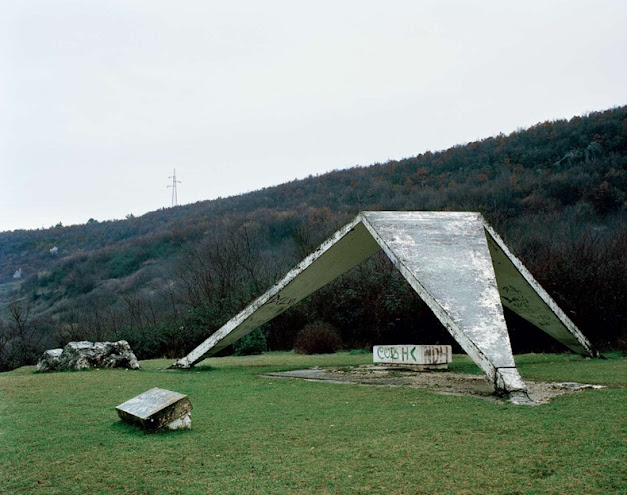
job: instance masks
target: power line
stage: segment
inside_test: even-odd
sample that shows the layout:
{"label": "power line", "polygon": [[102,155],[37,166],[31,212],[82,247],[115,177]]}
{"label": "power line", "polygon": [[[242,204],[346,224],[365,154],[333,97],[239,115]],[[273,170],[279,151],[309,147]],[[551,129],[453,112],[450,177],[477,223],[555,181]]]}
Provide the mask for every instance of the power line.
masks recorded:
{"label": "power line", "polygon": [[172,188],[172,207],[176,206],[178,205],[177,190],[177,183],[182,183],[176,179],[176,171],[174,168],[173,176],[169,176],[170,179],[172,179],[172,185],[168,185],[167,188]]}

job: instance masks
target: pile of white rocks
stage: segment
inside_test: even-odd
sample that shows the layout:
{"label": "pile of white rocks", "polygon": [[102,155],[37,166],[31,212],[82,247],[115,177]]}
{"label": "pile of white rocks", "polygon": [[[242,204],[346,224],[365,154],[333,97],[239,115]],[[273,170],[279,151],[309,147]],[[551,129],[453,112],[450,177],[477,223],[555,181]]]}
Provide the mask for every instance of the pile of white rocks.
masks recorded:
{"label": "pile of white rocks", "polygon": [[140,365],[126,340],[121,340],[116,342],[96,342],[82,341],[69,343],[62,349],[52,349],[44,352],[37,365],[37,371],[42,372],[71,370],[81,370],[91,368],[113,368],[118,367],[130,369],[139,369]]}

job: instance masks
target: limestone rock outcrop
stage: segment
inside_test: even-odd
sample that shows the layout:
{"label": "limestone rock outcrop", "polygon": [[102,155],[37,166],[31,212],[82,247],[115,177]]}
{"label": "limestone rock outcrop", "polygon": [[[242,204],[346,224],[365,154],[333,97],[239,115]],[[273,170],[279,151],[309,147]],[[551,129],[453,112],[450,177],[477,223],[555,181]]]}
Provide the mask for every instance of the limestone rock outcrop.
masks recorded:
{"label": "limestone rock outcrop", "polygon": [[140,364],[132,351],[127,341],[121,340],[116,342],[92,342],[86,341],[70,342],[62,349],[54,349],[45,351],[37,364],[37,372],[72,370],[81,370],[91,368],[113,368],[118,367],[130,369],[140,369]]}

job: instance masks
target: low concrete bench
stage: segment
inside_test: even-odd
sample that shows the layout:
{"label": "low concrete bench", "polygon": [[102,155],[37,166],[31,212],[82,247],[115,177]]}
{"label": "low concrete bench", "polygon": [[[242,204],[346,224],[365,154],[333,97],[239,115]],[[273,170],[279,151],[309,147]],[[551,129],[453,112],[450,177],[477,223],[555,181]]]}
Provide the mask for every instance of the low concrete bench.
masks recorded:
{"label": "low concrete bench", "polygon": [[374,363],[409,366],[419,369],[447,369],[449,364],[452,360],[452,347],[449,345],[389,345],[385,346],[373,346],[373,359]]}

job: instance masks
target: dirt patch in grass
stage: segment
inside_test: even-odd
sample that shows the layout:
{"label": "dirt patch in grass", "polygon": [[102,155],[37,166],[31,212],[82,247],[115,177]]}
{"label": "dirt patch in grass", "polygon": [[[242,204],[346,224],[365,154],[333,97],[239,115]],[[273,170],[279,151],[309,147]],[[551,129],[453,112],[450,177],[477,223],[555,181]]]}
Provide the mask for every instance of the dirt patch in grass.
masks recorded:
{"label": "dirt patch in grass", "polygon": [[[350,367],[333,367],[325,368],[317,367],[301,370],[267,373],[261,376],[276,378],[290,378],[303,379],[311,381],[326,381],[335,383],[393,387],[426,388],[438,394],[475,397],[494,402],[502,403],[504,399],[494,394],[493,385],[485,375],[461,373],[455,373],[447,371],[418,371],[406,368],[385,366],[362,365]],[[532,401],[531,405],[537,405],[547,403],[556,396],[588,389],[605,388],[602,386],[569,382],[553,383],[524,380],[528,387],[529,396]]]}

